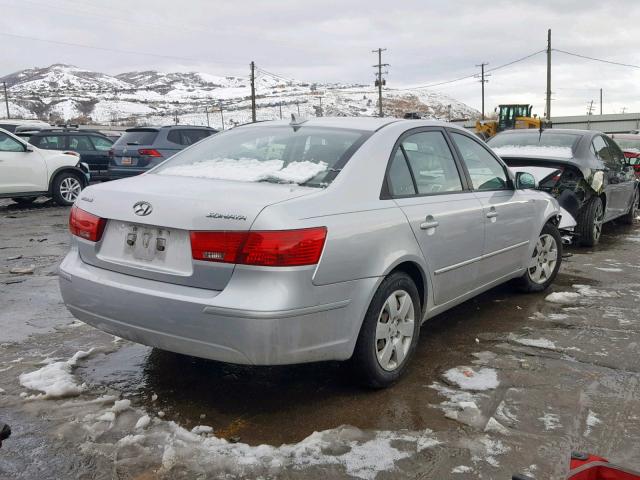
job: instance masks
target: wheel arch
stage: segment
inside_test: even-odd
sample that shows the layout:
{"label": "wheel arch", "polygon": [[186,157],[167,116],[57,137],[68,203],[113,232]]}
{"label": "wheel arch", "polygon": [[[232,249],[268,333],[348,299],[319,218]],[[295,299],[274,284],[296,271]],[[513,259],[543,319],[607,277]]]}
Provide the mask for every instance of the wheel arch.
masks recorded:
{"label": "wheel arch", "polygon": [[424,313],[426,308],[428,296],[428,279],[424,269],[415,259],[406,259],[401,259],[394,263],[387,271],[384,276],[386,277],[395,272],[405,272],[413,280],[416,285],[420,298],[422,312]]}
{"label": "wheel arch", "polygon": [[80,179],[83,188],[87,186],[88,184],[84,171],[78,167],[74,166],[62,166],[53,171],[49,179],[49,183],[48,190],[50,194],[53,194],[53,187],[56,177],[62,173],[68,172],[73,173]]}

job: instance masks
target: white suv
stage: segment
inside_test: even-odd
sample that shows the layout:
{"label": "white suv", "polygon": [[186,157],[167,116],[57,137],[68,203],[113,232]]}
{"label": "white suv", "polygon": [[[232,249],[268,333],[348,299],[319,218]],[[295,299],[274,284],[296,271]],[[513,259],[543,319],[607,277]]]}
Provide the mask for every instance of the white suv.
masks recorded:
{"label": "white suv", "polygon": [[52,197],[57,204],[64,206],[73,204],[80,192],[89,182],[88,166],[80,162],[78,155],[74,152],[67,152],[43,150],[26,143],[18,137],[0,128],[0,198],[11,198],[18,203],[30,203],[40,196]]}

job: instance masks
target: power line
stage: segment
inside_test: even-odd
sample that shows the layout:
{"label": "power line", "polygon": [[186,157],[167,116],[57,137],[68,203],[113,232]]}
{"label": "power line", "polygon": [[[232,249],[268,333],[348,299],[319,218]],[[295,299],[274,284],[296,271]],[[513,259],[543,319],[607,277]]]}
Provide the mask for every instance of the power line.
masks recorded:
{"label": "power line", "polygon": [[[104,51],[153,57],[177,60],[184,60],[192,62],[200,62],[203,60],[192,57],[184,57],[178,56],[157,54],[153,53],[128,50],[116,49],[104,47],[53,40],[34,37],[3,32],[0,32],[0,35],[17,38],[55,44]],[[225,62],[229,64],[240,65],[240,62]]]}
{"label": "power line", "polygon": [[[476,78],[476,74],[473,74],[441,82],[418,86],[399,89],[395,89],[401,91],[427,88],[431,88],[437,86],[453,83],[464,80],[472,78]],[[490,69],[485,70],[485,73],[492,72],[509,66],[514,64],[528,59],[534,56],[546,51],[546,49],[543,49],[507,63],[498,66]]]}
{"label": "power line", "polygon": [[553,51],[555,51],[566,54],[568,55],[599,62],[616,65],[640,69],[639,65],[630,64],[612,61],[588,56],[554,48]]}

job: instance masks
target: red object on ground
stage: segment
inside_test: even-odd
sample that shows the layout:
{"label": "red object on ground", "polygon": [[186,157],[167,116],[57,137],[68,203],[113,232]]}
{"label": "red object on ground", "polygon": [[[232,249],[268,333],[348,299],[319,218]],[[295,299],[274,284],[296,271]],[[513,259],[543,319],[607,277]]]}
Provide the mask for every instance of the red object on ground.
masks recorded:
{"label": "red object on ground", "polygon": [[640,473],[632,471],[610,463],[604,458],[593,455],[573,452],[571,456],[570,467],[570,471],[566,480],[640,480]]}

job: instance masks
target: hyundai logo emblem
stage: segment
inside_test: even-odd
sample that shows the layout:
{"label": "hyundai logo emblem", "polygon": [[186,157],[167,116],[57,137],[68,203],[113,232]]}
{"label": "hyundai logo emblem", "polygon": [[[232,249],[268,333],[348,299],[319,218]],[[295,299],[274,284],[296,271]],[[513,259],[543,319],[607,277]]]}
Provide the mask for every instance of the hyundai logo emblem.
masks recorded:
{"label": "hyundai logo emblem", "polygon": [[152,212],[153,208],[151,204],[145,201],[139,201],[133,205],[133,209],[135,214],[141,216],[146,216],[150,214]]}

